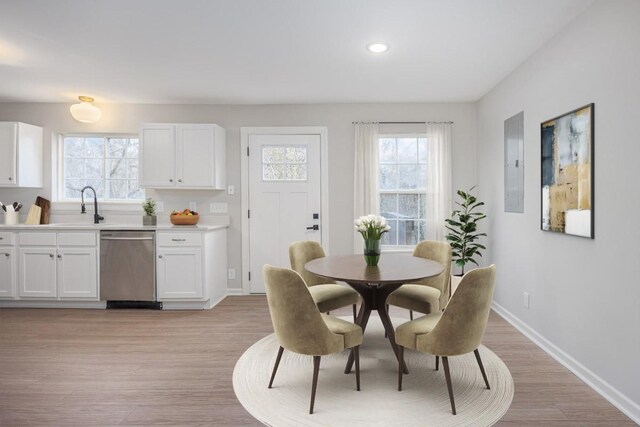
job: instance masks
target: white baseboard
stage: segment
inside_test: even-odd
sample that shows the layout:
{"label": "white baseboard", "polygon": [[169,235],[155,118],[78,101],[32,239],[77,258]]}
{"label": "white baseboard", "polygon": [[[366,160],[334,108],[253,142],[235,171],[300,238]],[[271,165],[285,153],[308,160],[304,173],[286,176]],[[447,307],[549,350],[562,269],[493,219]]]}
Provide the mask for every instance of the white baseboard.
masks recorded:
{"label": "white baseboard", "polygon": [[545,338],[521,320],[506,309],[494,301],[492,304],[492,309],[534,343],[558,362],[568,369],[589,386],[631,419],[636,423],[640,425],[640,405],[630,399],[568,354]]}
{"label": "white baseboard", "polygon": [[244,295],[243,289],[241,288],[228,288],[227,291],[227,295],[231,296],[235,296]]}
{"label": "white baseboard", "polygon": [[106,309],[106,301],[48,301],[16,300],[9,300],[1,301],[0,299],[0,308],[69,308],[92,309]]}

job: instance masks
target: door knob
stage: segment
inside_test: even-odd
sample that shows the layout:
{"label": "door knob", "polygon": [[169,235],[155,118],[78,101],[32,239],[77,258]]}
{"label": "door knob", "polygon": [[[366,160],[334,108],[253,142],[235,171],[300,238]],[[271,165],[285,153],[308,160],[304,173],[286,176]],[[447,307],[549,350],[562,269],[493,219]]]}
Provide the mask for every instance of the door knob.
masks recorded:
{"label": "door knob", "polygon": [[161,255],[159,255],[158,258],[161,259],[164,257]]}
{"label": "door knob", "polygon": [[57,257],[59,259],[63,258],[62,257],[62,255],[58,254]]}
{"label": "door knob", "polygon": [[49,254],[50,258],[54,258],[54,255],[53,254]]}
{"label": "door knob", "polygon": [[317,224],[312,226],[310,227],[305,228],[308,230],[319,230],[319,225],[318,226]]}
{"label": "door knob", "polygon": [[178,182],[181,183],[182,181],[182,179],[178,179]]}
{"label": "door knob", "polygon": [[173,179],[169,179],[169,182],[173,182]]}

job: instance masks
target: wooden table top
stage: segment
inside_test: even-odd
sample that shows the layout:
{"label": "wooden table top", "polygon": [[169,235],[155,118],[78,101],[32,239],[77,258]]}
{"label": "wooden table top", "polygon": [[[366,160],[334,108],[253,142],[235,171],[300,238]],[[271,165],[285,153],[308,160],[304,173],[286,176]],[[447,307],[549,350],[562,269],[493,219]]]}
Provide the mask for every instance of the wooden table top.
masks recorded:
{"label": "wooden table top", "polygon": [[355,283],[375,283],[379,284],[400,283],[406,283],[439,275],[444,271],[444,267],[438,262],[413,256],[409,254],[388,254],[383,253],[380,257],[379,265],[374,267],[366,265],[363,254],[331,256],[315,259],[305,264],[305,268],[310,272],[320,276],[336,280]]}

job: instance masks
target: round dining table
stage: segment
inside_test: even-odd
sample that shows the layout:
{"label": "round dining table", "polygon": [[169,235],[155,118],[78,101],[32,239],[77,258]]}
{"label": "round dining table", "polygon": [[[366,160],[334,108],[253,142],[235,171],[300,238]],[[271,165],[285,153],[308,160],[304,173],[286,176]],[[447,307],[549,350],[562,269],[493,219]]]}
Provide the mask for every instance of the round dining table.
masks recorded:
{"label": "round dining table", "polygon": [[[406,254],[382,253],[378,266],[367,266],[363,255],[349,255],[329,256],[315,259],[305,264],[306,270],[314,274],[333,280],[344,281],[361,295],[362,303],[357,318],[356,323],[365,331],[371,312],[377,310],[393,350],[399,362],[403,364],[403,371],[408,374],[408,369],[399,356],[398,346],[395,341],[395,332],[386,309],[386,298],[403,284],[410,283],[426,278],[437,276],[444,271],[444,266],[438,262]],[[351,371],[354,359],[352,350],[345,369],[345,374]]]}

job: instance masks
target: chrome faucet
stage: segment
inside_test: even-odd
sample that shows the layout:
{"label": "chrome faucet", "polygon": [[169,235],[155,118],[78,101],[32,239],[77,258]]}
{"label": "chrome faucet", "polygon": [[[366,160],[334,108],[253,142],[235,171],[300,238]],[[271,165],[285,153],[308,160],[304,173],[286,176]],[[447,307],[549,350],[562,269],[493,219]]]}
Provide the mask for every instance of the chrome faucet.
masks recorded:
{"label": "chrome faucet", "polygon": [[84,191],[88,189],[92,190],[93,191],[94,199],[94,224],[99,224],[99,221],[104,220],[104,217],[100,216],[98,213],[98,206],[97,197],[95,189],[91,186],[85,186],[81,191],[81,213],[85,215],[86,211],[84,200]]}

